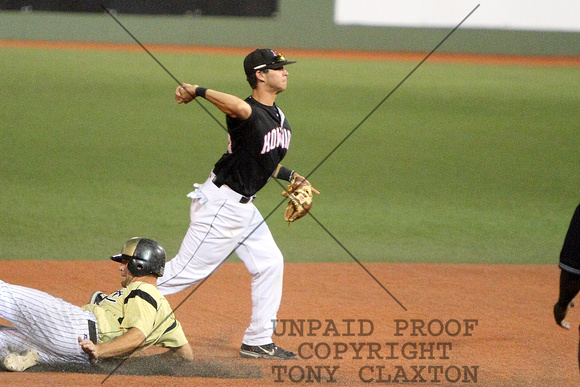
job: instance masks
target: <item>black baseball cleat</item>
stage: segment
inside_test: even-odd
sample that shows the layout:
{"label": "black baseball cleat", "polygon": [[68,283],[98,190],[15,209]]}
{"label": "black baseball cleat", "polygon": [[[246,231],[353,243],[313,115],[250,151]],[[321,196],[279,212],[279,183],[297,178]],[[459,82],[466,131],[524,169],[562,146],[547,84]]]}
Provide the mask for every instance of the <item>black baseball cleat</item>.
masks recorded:
{"label": "black baseball cleat", "polygon": [[277,346],[273,343],[265,345],[257,346],[251,346],[244,344],[241,345],[240,353],[241,357],[248,358],[259,358],[279,360],[293,360],[298,359],[297,355],[290,351],[285,350]]}

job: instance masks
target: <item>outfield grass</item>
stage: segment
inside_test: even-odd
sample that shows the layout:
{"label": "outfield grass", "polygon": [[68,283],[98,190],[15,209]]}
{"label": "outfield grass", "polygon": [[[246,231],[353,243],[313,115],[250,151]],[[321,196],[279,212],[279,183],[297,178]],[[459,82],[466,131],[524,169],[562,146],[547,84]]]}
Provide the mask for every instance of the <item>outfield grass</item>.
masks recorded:
{"label": "outfield grass", "polygon": [[[425,63],[308,179],[321,191],[312,213],[361,262],[555,263],[570,219],[580,196],[580,68],[566,67]],[[116,251],[129,236],[149,236],[162,242],[171,257],[177,250],[188,225],[188,193],[193,182],[202,182],[227,145],[225,132],[197,105],[178,106],[171,97],[176,84],[144,53],[0,48],[2,83],[0,241],[0,259],[100,259]],[[299,58],[299,63],[290,66],[290,88],[277,99],[293,127],[292,148],[284,163],[306,175],[407,75],[417,63]],[[180,79],[244,96],[250,93],[241,68],[242,57],[160,53],[156,56]],[[288,261],[352,261],[345,251],[311,218],[286,227],[280,207],[267,221]],[[265,216],[280,203],[281,187],[271,181],[255,202]],[[206,102],[207,108],[223,122],[222,114]]]}

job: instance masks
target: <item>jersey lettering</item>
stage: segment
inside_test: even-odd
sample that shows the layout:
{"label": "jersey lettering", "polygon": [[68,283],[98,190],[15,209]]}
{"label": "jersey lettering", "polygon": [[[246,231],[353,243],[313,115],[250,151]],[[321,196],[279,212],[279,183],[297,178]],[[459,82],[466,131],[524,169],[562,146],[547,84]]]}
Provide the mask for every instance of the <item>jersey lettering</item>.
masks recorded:
{"label": "jersey lettering", "polygon": [[277,148],[288,149],[290,144],[291,132],[285,128],[277,127],[264,135],[263,147],[260,154],[265,154]]}
{"label": "jersey lettering", "polygon": [[108,302],[115,303],[117,302],[117,298],[112,298],[112,296],[107,296],[102,300],[106,300]]}

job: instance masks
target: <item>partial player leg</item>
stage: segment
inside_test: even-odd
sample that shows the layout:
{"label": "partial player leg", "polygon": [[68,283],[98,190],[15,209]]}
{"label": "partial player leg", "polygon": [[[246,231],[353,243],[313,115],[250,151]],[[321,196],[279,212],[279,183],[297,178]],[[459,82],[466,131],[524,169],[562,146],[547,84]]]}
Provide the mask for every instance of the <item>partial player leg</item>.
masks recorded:
{"label": "partial player leg", "polygon": [[[9,371],[23,371],[41,362],[40,355],[36,346],[28,337],[24,335],[15,328],[8,326],[0,325],[0,362],[3,368]],[[48,362],[48,357],[44,355],[44,362]]]}
{"label": "partial player leg", "polygon": [[572,304],[573,299],[580,292],[580,275],[562,269],[560,275],[560,280],[559,297],[558,301],[554,306],[554,316],[556,323],[564,328],[569,329],[570,327],[568,322],[564,321],[568,310]]}
{"label": "partial player leg", "polygon": [[243,343],[252,346],[264,345],[272,343],[272,337],[274,330],[274,324],[281,301],[283,282],[283,257],[273,238],[269,229],[258,210],[256,208],[252,223],[248,229],[246,234],[242,239],[242,243],[236,252],[245,265],[252,276],[252,311],[251,322],[244,335]]}
{"label": "partial player leg", "polygon": [[252,282],[252,313],[250,325],[245,332],[240,350],[240,356],[247,358],[260,358],[280,360],[288,360],[297,359],[297,355],[278,346],[271,340],[275,327],[275,323],[282,296],[283,274],[283,257],[272,236],[266,224],[262,222],[262,217],[256,209],[253,223],[248,230],[253,233],[246,239],[242,239],[242,243],[237,251],[238,255],[243,261],[253,277]]}
{"label": "partial player leg", "polygon": [[15,327],[3,325],[0,325],[0,358],[3,358],[7,355],[11,353],[19,353],[31,348],[38,349],[35,343],[29,338],[25,335],[18,331]]}
{"label": "partial player leg", "polygon": [[[177,255],[166,264],[164,275],[157,280],[158,289],[164,295],[173,294],[188,288],[209,275],[218,265],[224,261],[237,246],[242,234],[250,222],[253,205],[240,205],[221,198],[216,188],[210,187],[206,192],[209,200],[196,199],[192,201],[190,213],[190,225]],[[212,193],[217,197],[211,197]]]}
{"label": "partial player leg", "polygon": [[88,326],[88,319],[94,316],[78,307],[38,290],[10,284],[0,281],[0,317],[10,322],[18,331],[2,329],[2,341],[8,346],[14,346],[12,352],[19,352],[31,348],[37,350],[43,362],[49,363],[74,362],[84,363],[89,361],[88,356],[83,352],[78,344],[78,337],[89,337]]}
{"label": "partial player leg", "polygon": [[561,269],[559,296],[558,302],[554,306],[554,316],[557,324],[569,330],[569,325],[564,319],[569,308],[572,304],[573,299],[578,293],[580,289],[580,204],[576,208],[569,225],[560,254],[560,260],[559,265]]}

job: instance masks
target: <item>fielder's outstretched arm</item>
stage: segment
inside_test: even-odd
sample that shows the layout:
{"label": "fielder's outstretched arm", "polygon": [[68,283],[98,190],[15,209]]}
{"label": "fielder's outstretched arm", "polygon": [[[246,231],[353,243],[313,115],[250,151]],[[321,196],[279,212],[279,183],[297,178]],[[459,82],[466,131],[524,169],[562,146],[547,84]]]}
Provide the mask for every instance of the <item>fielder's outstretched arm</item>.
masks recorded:
{"label": "fielder's outstretched arm", "polygon": [[248,103],[236,96],[210,89],[201,88],[199,85],[193,85],[185,83],[176,88],[175,98],[178,103],[186,103],[190,102],[195,98],[199,96],[206,99],[213,104],[224,113],[239,120],[244,120],[250,117],[252,111],[251,107]]}

